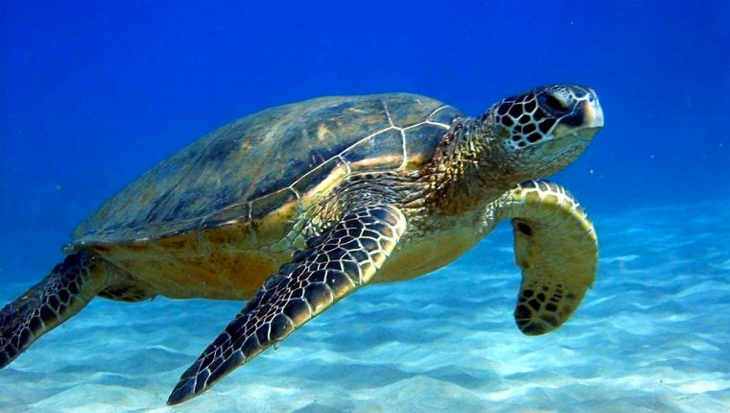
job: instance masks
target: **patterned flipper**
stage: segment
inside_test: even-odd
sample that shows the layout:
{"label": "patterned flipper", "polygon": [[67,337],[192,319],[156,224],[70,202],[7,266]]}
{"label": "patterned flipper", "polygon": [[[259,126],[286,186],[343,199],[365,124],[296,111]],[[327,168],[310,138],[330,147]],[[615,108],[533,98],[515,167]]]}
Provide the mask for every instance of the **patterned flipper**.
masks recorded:
{"label": "patterned flipper", "polygon": [[577,308],[587,291],[594,283],[597,268],[598,252],[597,237],[593,226],[584,210],[566,189],[555,183],[544,181],[527,181],[505,195],[498,211],[502,218],[511,217],[514,235],[514,247],[517,265],[522,269],[522,281],[514,316],[519,329],[527,335],[540,335],[551,331],[565,323]]}
{"label": "patterned flipper", "polygon": [[94,255],[83,251],[69,256],[52,270],[48,276],[14,301],[4,306],[0,312],[0,368],[7,366],[39,337],[57,326],[80,311],[103,287],[99,277],[99,259]]}
{"label": "patterned flipper", "polygon": [[295,253],[292,262],[281,267],[277,274],[270,277],[243,310],[205,350],[194,364],[182,374],[179,382],[167,400],[170,405],[181,403],[202,393],[227,374],[289,335],[296,329],[369,281],[390,254],[406,228],[406,219],[398,208],[388,205],[359,206],[346,214],[330,231],[307,241],[307,249]]}

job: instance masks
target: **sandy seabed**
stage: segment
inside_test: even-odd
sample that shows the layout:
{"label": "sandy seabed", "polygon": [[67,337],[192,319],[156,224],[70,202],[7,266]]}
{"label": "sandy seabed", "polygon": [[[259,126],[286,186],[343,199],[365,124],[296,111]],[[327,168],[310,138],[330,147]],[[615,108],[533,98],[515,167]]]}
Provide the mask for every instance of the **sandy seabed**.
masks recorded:
{"label": "sandy seabed", "polygon": [[[159,299],[135,305],[97,299],[77,316],[41,339],[0,374],[0,412],[62,412],[261,412],[333,413],[338,412],[633,412],[730,412],[730,329],[727,318],[730,301],[730,201],[635,210],[618,215],[594,217],[602,248],[598,281],[570,322],[556,332],[540,337],[523,337],[511,319],[520,277],[512,256],[511,235],[505,225],[455,264],[411,282],[369,287],[355,293],[289,337],[277,349],[267,351],[194,400],[172,408],[164,404],[179,376],[240,309],[242,303]],[[20,294],[29,285],[4,285],[0,292],[0,304]]]}

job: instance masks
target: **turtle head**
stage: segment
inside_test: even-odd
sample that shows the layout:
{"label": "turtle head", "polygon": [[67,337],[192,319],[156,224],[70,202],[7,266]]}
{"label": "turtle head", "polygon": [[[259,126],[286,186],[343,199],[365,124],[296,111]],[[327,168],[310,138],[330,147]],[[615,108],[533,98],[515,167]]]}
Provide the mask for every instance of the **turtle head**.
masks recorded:
{"label": "turtle head", "polygon": [[592,89],[574,85],[550,85],[536,88],[522,94],[507,98],[493,106],[482,118],[488,128],[493,131],[491,148],[494,161],[503,166],[518,182],[526,179],[544,177],[556,173],[578,158],[587,147],[596,133],[603,127],[603,113],[596,94]]}

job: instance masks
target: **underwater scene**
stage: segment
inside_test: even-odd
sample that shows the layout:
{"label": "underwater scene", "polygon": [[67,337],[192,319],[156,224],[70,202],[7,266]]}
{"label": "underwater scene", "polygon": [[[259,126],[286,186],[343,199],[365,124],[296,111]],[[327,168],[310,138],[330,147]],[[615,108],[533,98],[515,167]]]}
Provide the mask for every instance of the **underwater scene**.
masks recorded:
{"label": "underwater scene", "polygon": [[[128,2],[3,0],[0,9],[0,413],[111,412],[531,412],[730,412],[730,133],[730,1],[614,2],[403,1],[397,2],[133,1]],[[267,112],[229,126],[189,147],[202,137],[245,116],[267,109],[319,97],[383,94],[376,98],[329,98]],[[225,263],[193,259],[202,250],[228,254]],[[530,183],[529,179],[547,179],[560,185]],[[384,110],[368,107],[370,101],[385,102]]]}

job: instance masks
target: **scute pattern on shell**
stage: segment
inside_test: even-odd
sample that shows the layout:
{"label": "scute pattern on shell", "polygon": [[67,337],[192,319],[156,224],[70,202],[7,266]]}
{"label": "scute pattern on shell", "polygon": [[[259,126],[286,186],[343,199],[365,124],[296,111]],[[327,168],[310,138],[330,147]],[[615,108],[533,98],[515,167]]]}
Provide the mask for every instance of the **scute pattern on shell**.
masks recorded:
{"label": "scute pattern on shell", "polygon": [[179,233],[224,225],[231,222],[256,220],[310,191],[340,164],[348,172],[404,168],[430,160],[437,142],[452,120],[462,114],[457,110],[427,97],[411,94],[394,93],[388,94],[346,97],[325,97],[268,109],[242,118],[211,133],[156,166],[111,199],[79,226],[74,233],[75,243],[115,243],[157,238]]}

